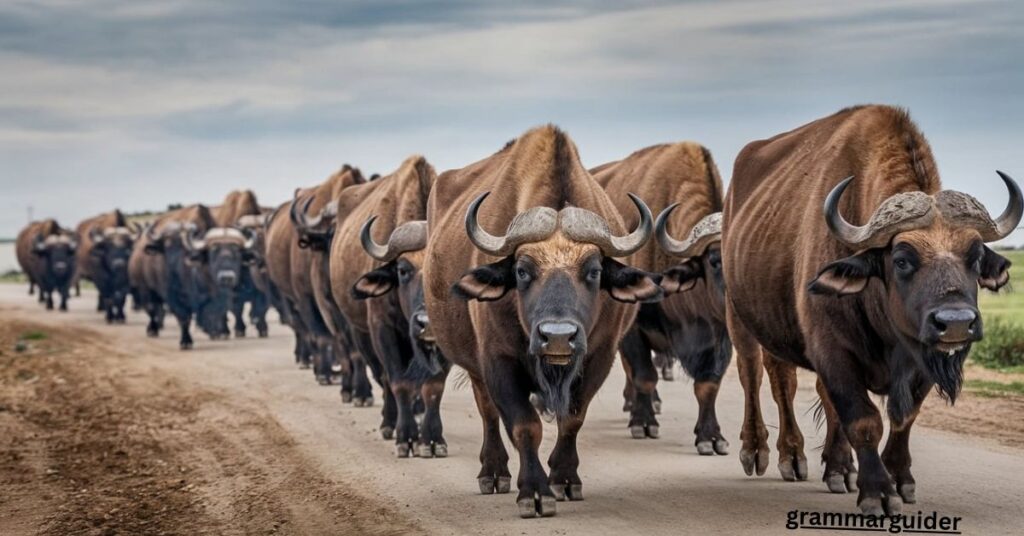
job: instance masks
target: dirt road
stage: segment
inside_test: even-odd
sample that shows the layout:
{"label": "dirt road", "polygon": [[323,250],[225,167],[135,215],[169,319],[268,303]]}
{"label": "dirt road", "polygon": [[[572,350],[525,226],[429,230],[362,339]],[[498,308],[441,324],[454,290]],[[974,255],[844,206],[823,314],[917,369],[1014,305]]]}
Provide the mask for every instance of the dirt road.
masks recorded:
{"label": "dirt road", "polygon": [[[189,525],[162,524],[165,532],[320,533],[553,534],[784,534],[787,514],[791,510],[855,512],[855,497],[828,494],[820,480],[817,446],[824,442],[809,412],[815,397],[810,376],[802,375],[798,400],[811,468],[808,482],[784,483],[773,466],[763,478],[746,478],[735,455],[742,408],[741,391],[733,371],[724,382],[717,410],[734,454],[701,458],[691,444],[696,410],[689,381],[662,383],[661,440],[630,440],[621,406],[622,373],[617,367],[592,406],[580,438],[581,474],[585,484],[586,501],[559,504],[556,518],[519,520],[512,495],[479,496],[476,487],[481,429],[470,389],[449,384],[442,407],[450,456],[445,459],[394,459],[392,444],[378,437],[379,403],[371,409],[342,405],[336,387],[318,387],[309,370],[297,370],[291,358],[292,334],[273,322],[269,339],[210,341],[198,337],[194,351],[179,352],[173,319],[161,339],[145,339],[141,314],[130,314],[128,325],[108,327],[93,310],[94,294],[73,300],[68,314],[47,313],[39,309],[20,285],[0,285],[0,321],[16,319],[98,334],[99,348],[119,355],[108,377],[125,376],[140,382],[117,390],[117,396],[134,397],[144,405],[166,398],[168,407],[151,413],[154,434],[177,452],[166,455],[188,470],[199,500],[184,503]],[[906,506],[905,513],[932,512],[961,517],[962,534],[1019,534],[1024,478],[1024,451],[997,442],[918,426],[912,441],[919,504]],[[0,533],[33,533],[33,511],[17,510],[17,497],[0,500]],[[10,493],[36,493],[48,484],[28,480],[3,488]],[[542,458],[552,446],[554,426],[546,424]],[[162,422],[170,408],[187,408],[187,415]],[[773,450],[776,415],[767,414]],[[765,410],[774,408],[764,388]],[[942,414],[955,419],[960,406]]]}

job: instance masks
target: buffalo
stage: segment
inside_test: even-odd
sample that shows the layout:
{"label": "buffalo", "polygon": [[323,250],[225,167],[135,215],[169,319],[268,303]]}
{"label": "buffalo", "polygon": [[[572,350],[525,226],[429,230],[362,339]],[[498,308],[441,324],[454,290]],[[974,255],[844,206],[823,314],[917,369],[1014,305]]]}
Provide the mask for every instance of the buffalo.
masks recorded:
{"label": "buffalo", "polygon": [[[659,244],[649,243],[626,259],[626,263],[646,271],[662,274],[661,286],[667,294],[661,302],[641,305],[636,321],[620,343],[620,354],[628,375],[627,404],[631,412],[629,427],[634,438],[659,437],[659,424],[655,417],[658,371],[652,360],[652,351],[680,361],[684,370],[694,379],[693,389],[699,405],[699,415],[694,431],[696,448],[701,455],[726,454],[728,443],[721,433],[715,411],[715,403],[721,379],[731,359],[731,345],[725,323],[724,310],[725,287],[722,279],[720,245],[722,198],[722,183],[710,152],[699,144],[684,142],[645,148],[620,161],[609,163],[590,171],[604,188],[629,227],[637,225],[638,217],[630,212],[632,204],[628,194],[635,191],[654,211],[662,211],[654,227]],[[668,232],[668,227],[683,233],[687,240],[675,240]]]}
{"label": "buffalo", "polygon": [[134,243],[139,237],[141,229],[137,224],[130,226],[119,209],[82,221],[77,228],[77,234],[80,240],[77,257],[76,280],[84,278],[93,282],[99,292],[97,310],[105,312],[107,323],[125,322],[124,306],[131,289],[128,271],[128,265]]}
{"label": "buffalo", "polygon": [[[481,493],[509,492],[508,455],[499,436],[499,416],[520,458],[517,503],[521,517],[555,515],[555,500],[583,499],[576,439],[591,400],[610,371],[621,338],[634,319],[638,303],[658,300],[663,295],[656,276],[613,260],[629,256],[641,248],[652,234],[653,219],[647,206],[637,196],[629,196],[640,216],[637,228],[627,233],[617,208],[581,163],[575,146],[567,135],[551,125],[531,130],[485,160],[440,174],[431,192],[427,214],[429,234],[422,273],[425,299],[433,335],[444,356],[467,371],[483,421],[484,437],[478,482]],[[558,439],[548,460],[550,476],[544,471],[538,453],[542,432],[540,417],[529,399],[534,392],[558,420]],[[505,234],[490,234],[502,228]]]}
{"label": "buffalo", "polygon": [[[929,144],[904,110],[878,105],[850,108],[777,136],[748,144],[737,157],[724,209],[722,252],[727,296],[726,317],[747,399],[740,458],[747,473],[763,474],[768,462],[766,436],[758,400],[762,362],[767,369],[780,411],[780,467],[787,478],[807,478],[801,435],[794,418],[795,365],[815,371],[828,429],[822,454],[825,482],[833,493],[859,490],[857,504],[866,514],[899,513],[903,504],[917,501],[909,447],[910,430],[926,396],[935,386],[942,397],[954,402],[961,387],[963,363],[973,343],[982,338],[982,320],[977,307],[978,286],[994,291],[1008,283],[1010,262],[984,245],[1012,233],[1024,212],[1024,198],[1015,181],[999,173],[1011,196],[1007,209],[994,220],[979,202],[967,194],[943,189]],[[884,422],[869,393],[886,395],[886,410],[891,426],[884,450],[879,454]]]}
{"label": "buffalo", "polygon": [[76,255],[78,241],[74,233],[64,229],[52,218],[42,221],[32,222],[19,233],[16,240],[16,254],[19,264],[29,280],[31,295],[33,285],[39,288],[39,301],[45,304],[47,310],[54,309],[53,294],[54,290],[60,294],[60,311],[67,311],[67,302],[75,271]]}
{"label": "buffalo", "polygon": [[[437,174],[423,156],[411,156],[395,172],[374,181],[343,191],[338,201],[339,216],[331,250],[330,288],[347,324],[356,347],[379,376],[386,376],[385,409],[381,432],[387,439],[393,428],[397,456],[446,457],[447,451],[440,414],[440,404],[449,367],[446,360],[436,351],[423,301],[421,268],[426,239],[426,210],[428,197]],[[424,404],[424,415],[418,425],[414,417],[418,397]]]}
{"label": "buffalo", "polygon": [[209,209],[204,205],[198,204],[169,212],[161,216],[148,228],[133,250],[129,265],[129,274],[150,319],[147,328],[147,334],[156,337],[162,327],[165,306],[177,318],[181,332],[179,343],[181,349],[190,349],[193,345],[190,329],[193,318],[202,318],[205,307],[210,303],[216,290],[210,278],[190,261],[186,240],[198,233],[203,234],[216,226]]}

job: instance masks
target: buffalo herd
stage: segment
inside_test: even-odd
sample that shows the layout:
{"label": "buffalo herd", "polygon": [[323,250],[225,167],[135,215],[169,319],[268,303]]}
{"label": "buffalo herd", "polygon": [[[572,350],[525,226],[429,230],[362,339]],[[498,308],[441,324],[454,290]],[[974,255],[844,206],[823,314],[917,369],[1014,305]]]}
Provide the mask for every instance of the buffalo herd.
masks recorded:
{"label": "buffalo herd", "polygon": [[[746,474],[765,474],[770,456],[758,393],[766,372],[779,413],[778,468],[784,480],[806,480],[809,471],[794,406],[798,366],[815,372],[827,433],[822,452],[825,486],[834,493],[858,492],[857,504],[865,514],[894,514],[916,499],[908,436],[923,401],[932,388],[952,403],[960,391],[964,360],[983,330],[977,300],[979,286],[994,292],[1008,283],[1010,262],[984,244],[1005,238],[1022,220],[1024,197],[1015,181],[999,171],[1011,200],[997,218],[970,195],[942,188],[929,144],[903,109],[873,105],[848,108],[775,137],[750,143],[738,155],[727,192],[709,150],[692,142],[645,147],[623,159],[587,169],[569,135],[549,124],[529,131],[477,162],[438,174],[424,156],[411,156],[389,175],[367,177],[350,165],[275,208],[261,207],[250,190],[231,192],[220,206],[191,205],[137,222],[115,209],[67,230],[52,219],[29,224],[17,238],[17,257],[40,301],[52,310],[57,292],[61,311],[80,278],[93,282],[107,323],[125,322],[126,297],[148,316],[147,335],[158,337],[168,312],[177,320],[181,349],[193,347],[192,323],[212,339],[246,336],[248,319],[260,337],[268,336],[267,313],[272,306],[295,335],[294,359],[323,385],[339,383],[343,402],[373,407],[372,379],[382,387],[380,435],[394,442],[397,457],[447,457],[440,406],[451,367],[461,367],[471,384],[483,427],[477,483],[482,494],[509,493],[513,484],[501,427],[518,455],[517,506],[521,517],[554,516],[557,501],[584,499],[577,439],[589,406],[619,357],[625,372],[624,405],[632,438],[659,438],[659,375],[674,358],[691,378],[699,414],[693,428],[695,448],[702,455],[727,455],[730,447],[716,417],[715,398],[734,353],[745,400],[738,457]],[[557,439],[545,465],[539,456],[543,418],[557,421]],[[870,394],[884,395],[890,429],[882,451],[883,419]]]}

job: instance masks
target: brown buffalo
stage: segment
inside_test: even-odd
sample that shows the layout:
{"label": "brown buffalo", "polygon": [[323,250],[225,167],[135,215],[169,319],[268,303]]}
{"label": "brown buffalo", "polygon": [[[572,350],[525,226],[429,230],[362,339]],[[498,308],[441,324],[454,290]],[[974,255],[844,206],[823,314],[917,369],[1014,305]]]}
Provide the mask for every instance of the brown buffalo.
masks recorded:
{"label": "brown buffalo", "polygon": [[[300,233],[295,224],[298,207],[294,200],[279,209],[278,216],[271,220],[267,234],[267,252],[268,270],[271,280],[278,289],[288,310],[291,325],[296,332],[296,358],[302,367],[308,366],[312,359],[314,366],[314,374],[318,382],[325,385],[330,383],[335,355],[335,338],[320,311],[313,283],[314,272],[321,273],[322,267],[314,265],[313,251],[308,244],[309,236]],[[346,165],[319,185],[295,192],[305,201],[308,196],[312,198],[311,204],[303,208],[318,212],[339,194],[342,189],[362,181],[362,176],[358,169]]]}
{"label": "brown buffalo", "polygon": [[[576,440],[590,401],[610,371],[620,339],[635,317],[638,303],[661,298],[657,277],[613,260],[633,254],[649,239],[653,224],[649,209],[639,198],[631,197],[641,216],[636,230],[628,232],[614,204],[580,162],[576,148],[567,135],[551,125],[529,131],[494,155],[464,168],[446,172],[438,178],[431,193],[428,212],[429,238],[423,272],[427,309],[437,343],[445,356],[468,372],[485,428],[478,481],[481,493],[509,492],[508,456],[499,437],[498,415],[520,456],[517,503],[522,517],[555,514],[555,499],[583,499]],[[532,392],[558,417],[558,438],[549,460],[550,478],[545,473],[538,455],[543,426],[530,399]]]}
{"label": "brown buffalo", "polygon": [[129,276],[150,318],[147,328],[147,334],[154,337],[159,335],[159,331],[162,327],[165,305],[178,320],[181,332],[179,346],[183,349],[190,349],[193,344],[190,328],[193,317],[202,317],[203,307],[210,302],[213,282],[187,260],[189,256],[184,240],[188,233],[204,233],[216,226],[208,208],[203,205],[193,205],[166,213],[155,220],[134,247],[129,262]]}
{"label": "brown buffalo", "polygon": [[48,311],[54,308],[52,293],[56,291],[60,294],[61,300],[59,307],[61,311],[67,311],[68,292],[74,276],[75,268],[75,258],[78,241],[74,234],[63,228],[52,218],[42,221],[32,222],[19,233],[16,240],[16,255],[22,270],[26,275],[30,284],[30,295],[34,285],[39,287],[39,301],[45,304]]}
{"label": "brown buffalo", "polygon": [[121,210],[115,210],[82,221],[76,228],[79,244],[75,277],[77,290],[77,281],[82,278],[92,281],[98,290],[98,299],[97,310],[106,312],[106,319],[108,323],[125,321],[124,308],[126,299],[131,290],[128,274],[128,263],[134,243],[139,237],[141,229],[138,225],[129,225]]}
{"label": "brown buffalo", "polygon": [[[652,350],[681,361],[683,368],[694,380],[694,390],[700,410],[694,431],[697,450],[702,455],[726,454],[728,444],[721,433],[715,411],[715,403],[721,379],[731,358],[731,346],[724,318],[724,286],[721,273],[720,248],[722,185],[717,169],[707,149],[695,143],[685,142],[659,145],[643,149],[622,160],[606,164],[590,171],[605,189],[629,227],[635,227],[639,221],[628,193],[636,192],[654,212],[661,212],[656,230],[661,246],[652,241],[626,259],[625,263],[646,271],[662,274],[662,286],[668,296],[660,302],[642,305],[635,323],[620,343],[620,354],[628,374],[627,403],[631,412],[629,426],[634,438],[658,437],[659,424],[655,416],[657,371],[652,360]],[[693,234],[693,238],[685,241],[674,240],[668,233],[668,227],[684,236]]]}
{"label": "brown buffalo", "polygon": [[[440,405],[449,366],[436,350],[430,334],[428,318],[423,304],[421,267],[426,238],[426,211],[429,194],[436,177],[433,167],[421,156],[411,156],[393,174],[343,191],[338,201],[338,219],[331,250],[330,285],[334,298],[346,320],[354,343],[370,365],[387,377],[386,409],[380,431],[387,438],[394,429],[397,456],[446,457],[447,451],[440,415]],[[420,424],[415,421],[414,408],[418,396],[426,408]],[[389,412],[393,400],[394,413]]]}
{"label": "brown buffalo", "polygon": [[[1007,283],[1010,263],[984,244],[1007,236],[1020,221],[1024,206],[1020,189],[1008,176],[1000,174],[1010,193],[1009,207],[993,220],[979,202],[966,194],[942,189],[930,146],[904,110],[882,106],[853,107],[767,140],[750,143],[739,155],[725,204],[722,249],[727,298],[727,318],[747,399],[741,460],[747,473],[767,467],[767,436],[758,405],[761,360],[767,368],[780,410],[780,467],[787,478],[806,478],[802,436],[794,423],[793,396],[796,385],[794,365],[815,370],[829,431],[823,451],[824,479],[833,492],[859,489],[858,506],[867,513],[899,513],[903,502],[915,503],[915,482],[910,470],[909,435],[925,395],[934,387],[952,402],[960,391],[963,363],[973,342],[982,337],[982,322],[977,309],[978,286],[995,291]],[[879,455],[884,423],[869,393],[884,394],[891,427],[884,451]],[[859,477],[851,455],[856,453]]]}

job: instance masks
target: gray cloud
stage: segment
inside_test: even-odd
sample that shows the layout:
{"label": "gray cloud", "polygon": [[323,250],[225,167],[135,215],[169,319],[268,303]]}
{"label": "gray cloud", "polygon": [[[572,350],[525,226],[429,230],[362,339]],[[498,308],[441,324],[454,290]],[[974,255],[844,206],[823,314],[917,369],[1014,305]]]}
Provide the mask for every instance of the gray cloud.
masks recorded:
{"label": "gray cloud", "polygon": [[170,201],[215,201],[231,188],[249,185],[268,203],[285,198],[295,185],[316,182],[347,161],[371,171],[389,171],[411,152],[423,153],[440,168],[460,166],[484,156],[532,125],[556,121],[572,134],[589,164],[618,158],[645,144],[693,138],[710,146],[727,178],[733,156],[750,140],[766,137],[855,103],[882,102],[908,106],[932,142],[947,185],[972,192],[991,206],[999,206],[1004,195],[991,170],[997,166],[1024,176],[1019,125],[1024,121],[1024,68],[1017,29],[1024,23],[1024,7],[1013,1],[929,1],[824,3],[796,0],[709,2],[625,2],[610,9],[599,1],[501,3],[414,1],[354,2],[200,1],[50,1],[0,5],[0,69],[17,75],[0,78],[0,178],[6,194],[0,202],[0,236],[13,234],[22,224],[25,204],[70,222],[111,206],[158,208]]}

